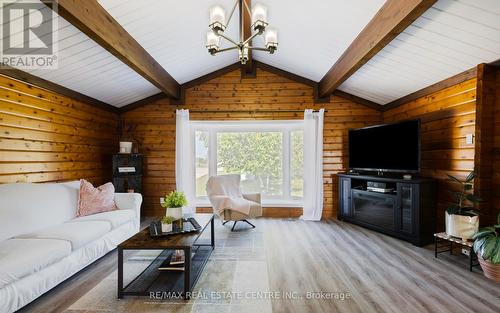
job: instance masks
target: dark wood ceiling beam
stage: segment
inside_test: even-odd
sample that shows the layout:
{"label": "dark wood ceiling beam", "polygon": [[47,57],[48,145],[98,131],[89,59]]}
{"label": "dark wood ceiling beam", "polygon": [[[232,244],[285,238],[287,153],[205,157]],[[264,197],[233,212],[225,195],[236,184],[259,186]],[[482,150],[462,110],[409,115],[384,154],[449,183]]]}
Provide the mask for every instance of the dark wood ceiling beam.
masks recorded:
{"label": "dark wood ceiling beam", "polygon": [[[178,98],[180,94],[180,90],[178,82],[129,34],[96,0],[56,0],[58,14],[76,27],[143,77],[157,87],[167,95],[174,98]],[[46,1],[42,0],[47,6],[52,7],[53,1]]]}
{"label": "dark wood ceiling beam", "polygon": [[319,96],[322,97],[329,95],[355,72],[376,54],[434,4],[438,0],[387,0],[383,6],[355,39],[342,55],[321,80],[319,84]]}

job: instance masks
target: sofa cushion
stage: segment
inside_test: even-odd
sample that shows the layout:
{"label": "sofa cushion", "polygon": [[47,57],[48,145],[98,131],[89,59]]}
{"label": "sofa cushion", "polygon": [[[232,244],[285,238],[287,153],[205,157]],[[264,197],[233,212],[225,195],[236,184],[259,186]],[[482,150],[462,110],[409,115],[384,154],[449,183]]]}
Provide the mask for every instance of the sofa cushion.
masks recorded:
{"label": "sofa cushion", "polygon": [[6,285],[40,270],[62,259],[71,254],[71,245],[68,241],[51,239],[9,239],[0,242],[0,289]]}
{"label": "sofa cushion", "polygon": [[14,184],[0,184],[0,241],[25,233],[32,232],[65,222],[74,218],[77,210],[79,189],[75,187],[75,183],[45,183],[41,184],[29,183],[18,183]]}
{"label": "sofa cushion", "polygon": [[107,183],[98,187],[94,187],[91,183],[83,179],[80,180],[79,205],[77,216],[79,217],[110,211],[117,210],[114,200],[115,189],[113,183]]}
{"label": "sofa cushion", "polygon": [[113,211],[110,211],[76,218],[70,221],[70,222],[99,221],[105,221],[110,223],[113,229],[114,229],[126,223],[135,219],[135,211],[131,210],[117,210]]}
{"label": "sofa cushion", "polygon": [[16,237],[17,238],[49,239],[54,239],[65,240],[71,243],[72,250],[74,251],[99,238],[111,230],[111,226],[110,222],[104,221],[84,221],[80,222],[69,222],[52,226],[36,232],[21,235]]}

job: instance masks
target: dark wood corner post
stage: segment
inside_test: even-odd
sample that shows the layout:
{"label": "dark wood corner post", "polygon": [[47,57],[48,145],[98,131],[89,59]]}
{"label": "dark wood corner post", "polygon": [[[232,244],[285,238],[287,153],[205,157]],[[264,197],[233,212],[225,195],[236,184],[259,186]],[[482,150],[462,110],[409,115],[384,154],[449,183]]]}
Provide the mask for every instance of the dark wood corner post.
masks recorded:
{"label": "dark wood corner post", "polygon": [[494,115],[500,109],[499,88],[499,71],[498,67],[485,64],[479,64],[477,68],[476,120],[475,131],[475,142],[474,146],[475,152],[474,165],[477,176],[475,182],[475,191],[481,199],[479,206],[481,217],[480,221],[482,225],[486,225],[496,222],[495,212],[498,213],[500,208],[500,193],[497,191],[499,186],[500,180],[496,178],[494,173],[500,170],[500,150],[498,145],[495,145],[495,136],[500,135],[500,130],[495,131],[495,124],[500,122],[500,117]]}

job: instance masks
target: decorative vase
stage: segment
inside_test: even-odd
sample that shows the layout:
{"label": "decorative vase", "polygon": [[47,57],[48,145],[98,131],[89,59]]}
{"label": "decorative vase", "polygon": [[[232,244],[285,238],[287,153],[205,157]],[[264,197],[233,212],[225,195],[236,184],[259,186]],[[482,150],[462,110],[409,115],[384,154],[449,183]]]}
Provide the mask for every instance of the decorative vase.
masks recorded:
{"label": "decorative vase", "polygon": [[471,239],[474,233],[478,232],[479,224],[479,216],[468,216],[453,214],[448,214],[448,212],[445,212],[445,221],[446,231],[447,235],[457,237],[463,240]]}
{"label": "decorative vase", "polygon": [[120,153],[123,153],[130,154],[132,150],[132,146],[133,144],[132,142],[122,141],[119,143],[120,149]]}
{"label": "decorative vase", "polygon": [[497,282],[500,283],[500,264],[494,264],[488,260],[484,260],[478,253],[478,258],[479,262],[484,274],[484,276]]}
{"label": "decorative vase", "polygon": [[179,207],[175,208],[167,208],[166,211],[166,216],[171,216],[176,220],[181,219],[183,215],[183,209],[182,207]]}
{"label": "decorative vase", "polygon": [[171,232],[172,230],[172,225],[173,225],[172,223],[168,224],[164,223],[161,223],[161,226],[162,232],[166,233],[167,232]]}

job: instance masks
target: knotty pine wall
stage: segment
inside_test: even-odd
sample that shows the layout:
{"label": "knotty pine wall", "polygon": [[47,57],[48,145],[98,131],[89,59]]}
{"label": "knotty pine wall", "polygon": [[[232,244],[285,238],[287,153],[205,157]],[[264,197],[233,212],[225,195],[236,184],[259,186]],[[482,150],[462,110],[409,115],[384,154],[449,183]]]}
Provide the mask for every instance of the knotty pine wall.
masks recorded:
{"label": "knotty pine wall", "polygon": [[474,78],[439,91],[424,96],[383,113],[383,121],[387,123],[408,119],[420,118],[422,122],[421,129],[422,176],[437,178],[438,186],[437,194],[438,204],[436,223],[438,230],[444,230],[444,212],[452,198],[448,190],[457,188],[447,180],[446,174],[463,177],[474,169],[475,145],[467,145],[465,139],[466,134],[475,134],[476,114],[476,91],[477,79]]}
{"label": "knotty pine wall", "polygon": [[[332,174],[345,170],[347,164],[346,151],[347,129],[377,124],[381,122],[381,112],[339,97],[332,97],[329,103],[315,104],[313,100],[313,88],[258,68],[256,78],[242,78],[239,69],[186,90],[185,105],[179,106],[171,105],[168,99],[160,100],[122,114],[123,136],[132,138],[140,144],[140,151],[145,154],[144,198],[143,215],[156,215],[165,213],[159,205],[159,198],[175,188],[175,109],[182,108],[197,110],[226,110],[245,111],[258,109],[289,110],[311,108],[315,109],[324,108],[329,111],[325,114],[324,137],[324,217],[337,216],[337,179],[332,179]],[[250,114],[246,112],[237,113],[191,114],[193,120],[278,120],[303,119],[303,113],[282,113]],[[301,215],[301,208],[264,208],[264,216],[295,217]]]}
{"label": "knotty pine wall", "polygon": [[94,183],[99,184],[110,180],[111,172],[110,154],[118,150],[118,131],[119,115],[106,111],[50,91],[4,76],[0,75],[0,183],[65,181],[84,178]]}

